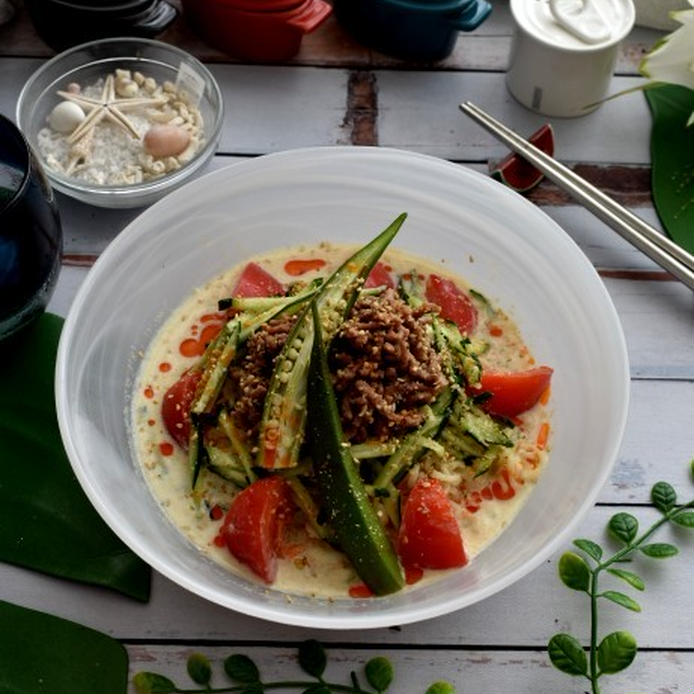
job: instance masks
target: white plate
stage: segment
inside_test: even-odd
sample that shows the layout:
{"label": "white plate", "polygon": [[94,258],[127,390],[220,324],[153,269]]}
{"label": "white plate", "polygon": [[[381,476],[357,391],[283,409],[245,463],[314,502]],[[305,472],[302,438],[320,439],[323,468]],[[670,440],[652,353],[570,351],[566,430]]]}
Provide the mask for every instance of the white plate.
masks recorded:
{"label": "white plate", "polygon": [[[273,154],[231,166],[185,185],[140,215],[107,248],[84,281],[65,323],[58,352],[56,394],[60,428],[73,469],[96,509],[125,543],[160,572],[182,586],[225,607],[281,623],[336,629],[357,629],[407,623],[447,613],[490,596],[528,573],[569,541],[575,526],[592,506],[616,458],[626,420],[629,382],[627,352],[617,314],[599,276],[569,236],[537,207],[487,177],[439,159],[395,150],[368,148],[318,148]],[[236,577],[202,556],[163,516],[145,485],[132,452],[127,423],[131,386],[142,351],[170,311],[194,288],[245,257],[278,247],[328,240],[360,244],[372,238],[403,210],[410,214],[393,246],[439,260],[513,315],[537,360],[554,367],[551,459],[528,503],[498,539],[465,567],[439,582],[380,599],[319,601],[297,596],[289,603],[283,594]]]}

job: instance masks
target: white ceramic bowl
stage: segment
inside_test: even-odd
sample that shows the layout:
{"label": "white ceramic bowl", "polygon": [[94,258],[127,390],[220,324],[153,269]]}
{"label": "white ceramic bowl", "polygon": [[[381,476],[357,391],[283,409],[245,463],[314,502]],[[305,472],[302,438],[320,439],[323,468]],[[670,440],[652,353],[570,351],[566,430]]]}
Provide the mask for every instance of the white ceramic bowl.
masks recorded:
{"label": "white ceramic bowl", "polygon": [[163,176],[136,184],[110,185],[97,185],[60,173],[44,163],[44,169],[54,188],[72,197],[92,205],[109,208],[132,208],[151,204],[187,181],[203,167],[214,154],[219,141],[224,114],[222,94],[214,77],[206,67],[190,54],[172,45],[153,40],[133,37],[103,39],[79,45],[57,55],[42,65],[27,81],[18,98],[16,112],[16,122],[39,157],[41,152],[38,143],[38,133],[46,124],[46,117],[61,99],[55,91],[65,89],[69,83],[90,84],[117,68],[139,71],[161,84],[167,80],[175,83],[180,70],[186,71],[184,75],[191,75],[202,91],[198,106],[204,122],[204,144],[196,155],[179,169]]}
{"label": "white ceramic bowl", "polygon": [[[566,543],[605,482],[618,451],[627,413],[629,378],[626,348],[618,317],[600,278],[571,238],[537,207],[487,177],[436,158],[393,150],[365,148],[319,148],[275,154],[228,167],[186,185],[140,215],[107,247],[80,288],[64,327],[58,353],[56,387],[58,416],[65,447],[77,476],[95,507],[121,539],[163,575],[209,600],[244,613],[287,624],[339,629],[357,629],[413,622],[452,611],[488,597],[525,575]],[[163,516],[143,480],[133,455],[128,421],[131,385],[143,350],[165,318],[197,285],[252,254],[279,247],[327,239],[360,244],[370,239],[403,210],[410,215],[393,245],[445,263],[514,315],[537,361],[554,366],[551,459],[531,497],[512,524],[470,564],[437,583],[379,599],[322,601],[297,596],[289,604],[283,594],[232,575],[202,556]]]}

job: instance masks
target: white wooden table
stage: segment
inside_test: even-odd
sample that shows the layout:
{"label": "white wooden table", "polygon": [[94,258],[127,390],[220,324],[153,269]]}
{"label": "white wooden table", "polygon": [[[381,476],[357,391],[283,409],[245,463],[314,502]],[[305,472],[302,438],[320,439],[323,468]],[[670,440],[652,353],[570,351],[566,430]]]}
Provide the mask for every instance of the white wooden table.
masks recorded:
{"label": "white wooden table", "polygon": [[[432,680],[444,678],[456,684],[459,692],[585,692],[585,680],[570,680],[550,666],[545,648],[550,635],[565,630],[587,639],[588,621],[586,598],[563,587],[557,579],[556,556],[525,578],[491,598],[459,612],[419,624],[360,632],[322,632],[263,622],[207,603],[155,573],[151,601],[144,606],[105,590],[79,585],[0,564],[0,598],[82,622],[120,639],[129,651],[132,672],[144,669],[160,671],[186,686],[185,658],[194,649],[219,660],[235,650],[255,657],[269,680],[296,676],[295,646],[304,639],[317,638],[330,648],[330,679],[347,682],[348,672],[376,653],[389,653],[397,669],[394,690],[406,694],[423,691]],[[268,152],[305,146],[363,144],[404,148],[446,158],[482,171],[505,154],[502,146],[456,110],[460,100],[472,100],[521,133],[531,134],[545,119],[522,108],[507,93],[504,83],[512,26],[506,2],[495,0],[493,16],[473,34],[461,36],[453,56],[438,65],[410,65],[376,54],[355,44],[332,19],[304,41],[301,53],[287,65],[245,65],[207,48],[179,22],[161,38],[180,44],[209,63],[225,94],[227,113],[221,144],[212,166],[216,168]],[[625,438],[610,478],[577,535],[601,540],[607,519],[618,510],[628,510],[645,523],[656,514],[649,505],[649,487],[660,478],[672,482],[688,499],[694,490],[686,465],[694,453],[693,407],[694,349],[692,338],[692,294],[547,181],[529,196],[568,232],[596,266],[616,306],[626,334],[632,377],[631,404]],[[601,632],[624,627],[635,634],[641,650],[632,667],[604,682],[604,692],[692,692],[694,688],[694,599],[691,537],[668,530],[662,534],[686,549],[666,563],[644,562],[638,568],[648,582],[640,616],[615,606],[603,609]],[[611,101],[589,116],[572,120],[554,119],[558,156],[656,226],[649,185],[649,114],[644,97],[637,93]],[[58,287],[49,309],[64,315],[93,261],[138,211],[112,211],[93,208],[58,195],[65,235],[65,257]],[[50,53],[24,16],[0,30],[0,111],[13,118],[16,98],[24,81]],[[637,27],[621,49],[613,91],[636,85],[638,59],[660,34]]]}

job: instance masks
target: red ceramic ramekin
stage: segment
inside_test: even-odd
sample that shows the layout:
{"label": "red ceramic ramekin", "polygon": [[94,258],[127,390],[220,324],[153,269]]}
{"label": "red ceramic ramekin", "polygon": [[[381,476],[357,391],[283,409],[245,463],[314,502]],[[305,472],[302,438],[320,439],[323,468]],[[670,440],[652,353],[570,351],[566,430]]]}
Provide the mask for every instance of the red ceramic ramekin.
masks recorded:
{"label": "red ceramic ramekin", "polygon": [[237,4],[235,0],[183,0],[184,12],[192,25],[207,43],[233,56],[251,61],[266,62],[287,60],[298,52],[304,35],[316,29],[332,13],[332,7],[323,0],[278,0],[262,7],[278,6],[286,9],[258,11],[240,9],[252,4],[242,0]]}

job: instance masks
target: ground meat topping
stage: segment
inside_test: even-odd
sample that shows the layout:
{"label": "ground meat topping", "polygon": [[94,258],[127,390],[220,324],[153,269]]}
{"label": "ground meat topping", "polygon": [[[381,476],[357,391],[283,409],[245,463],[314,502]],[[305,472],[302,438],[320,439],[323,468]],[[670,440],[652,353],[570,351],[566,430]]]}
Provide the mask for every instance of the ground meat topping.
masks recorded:
{"label": "ground meat topping", "polygon": [[432,402],[447,383],[438,354],[427,331],[431,314],[439,308],[427,303],[414,310],[390,288],[380,295],[363,297],[358,300],[333,342],[331,353],[331,366],[336,394],[338,398],[342,423],[346,435],[353,443],[371,439],[383,440],[404,434],[422,423],[421,407]]}
{"label": "ground meat topping", "polygon": [[244,356],[229,369],[229,383],[231,387],[231,395],[229,399],[233,401],[231,412],[237,425],[247,434],[250,441],[258,435],[258,427],[262,417],[264,401],[267,392],[275,361],[285,343],[289,333],[296,320],[296,316],[283,316],[270,321],[257,330],[246,342]]}

